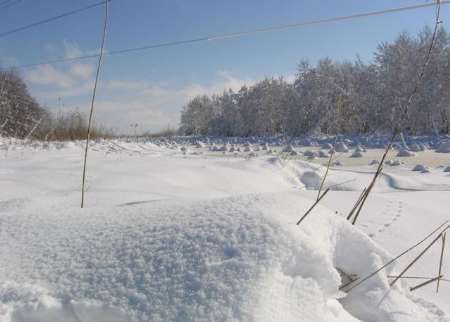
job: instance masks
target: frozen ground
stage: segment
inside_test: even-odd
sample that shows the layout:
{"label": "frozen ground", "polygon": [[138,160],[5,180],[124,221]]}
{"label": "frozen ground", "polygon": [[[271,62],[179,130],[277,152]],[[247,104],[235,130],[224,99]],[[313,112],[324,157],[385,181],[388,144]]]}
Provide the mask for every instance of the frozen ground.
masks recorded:
{"label": "frozen ground", "polygon": [[[363,187],[367,185],[376,166],[368,163],[380,157],[379,141],[357,158],[349,157],[356,147],[349,143],[350,152],[336,154],[343,165],[333,166],[326,185],[333,189],[299,228],[294,224],[315,200],[327,158],[308,158],[306,151],[318,153],[325,142],[294,147],[295,153],[281,153],[286,143],[270,142],[268,148],[260,142],[231,142],[222,152],[223,142],[204,142],[181,140],[132,143],[120,141],[97,142],[92,145],[88,170],[87,209],[79,210],[82,145],[78,143],[24,144],[7,140],[0,141],[0,322],[73,321],[354,321],[450,321],[450,282],[443,281],[437,295],[435,282],[411,293],[408,289],[423,280],[406,279],[389,291],[389,276],[399,273],[425,246],[420,247],[349,293],[339,292],[339,287],[349,275],[365,276],[425,236],[449,218],[450,173],[443,170],[450,165],[450,154],[433,152],[438,143],[425,139],[426,149],[411,157],[397,157],[393,150],[389,159],[400,159],[401,165],[386,167],[355,228],[344,219]],[[440,245],[436,244],[406,275],[432,277],[437,275]],[[450,258],[447,254],[442,274],[450,278]],[[426,173],[410,170],[419,163],[430,171]],[[229,152],[231,144],[241,151]]]}

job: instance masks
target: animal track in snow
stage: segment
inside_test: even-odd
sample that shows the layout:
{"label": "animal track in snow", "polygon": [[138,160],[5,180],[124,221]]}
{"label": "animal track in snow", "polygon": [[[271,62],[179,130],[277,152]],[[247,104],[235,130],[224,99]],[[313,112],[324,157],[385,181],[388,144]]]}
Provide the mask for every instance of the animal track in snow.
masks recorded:
{"label": "animal track in snow", "polygon": [[[402,215],[403,211],[403,202],[401,201],[395,202],[391,200],[387,202],[385,208],[375,217],[380,219],[373,224],[379,225],[377,232],[382,233],[387,229],[391,227]],[[371,238],[376,238],[376,233],[368,233]],[[397,203],[396,205],[393,203]],[[363,226],[366,227],[368,226]]]}

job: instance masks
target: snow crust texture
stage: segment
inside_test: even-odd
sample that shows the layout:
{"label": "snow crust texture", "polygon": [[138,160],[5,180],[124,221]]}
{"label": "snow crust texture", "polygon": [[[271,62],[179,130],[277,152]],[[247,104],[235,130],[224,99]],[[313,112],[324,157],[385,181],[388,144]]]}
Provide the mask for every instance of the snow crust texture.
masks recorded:
{"label": "snow crust texture", "polygon": [[[435,305],[411,294],[402,282],[390,289],[388,276],[399,272],[395,265],[390,266],[348,294],[338,291],[346,276],[365,276],[393,258],[361,230],[335,213],[336,202],[327,208],[320,203],[299,227],[295,223],[315,200],[317,190],[326,168],[305,161],[268,157],[232,160],[223,158],[186,158],[187,149],[135,145],[111,142],[107,145],[94,145],[91,164],[93,176],[88,178],[89,208],[79,209],[75,200],[78,193],[79,146],[39,152],[14,151],[2,161],[6,166],[0,170],[0,179],[10,183],[10,188],[0,188],[3,196],[0,200],[0,322],[72,321],[77,322],[156,321],[311,322],[371,321],[406,322],[412,321],[449,322],[446,314]],[[444,172],[424,174],[395,168],[394,172],[383,173],[373,194],[387,195],[389,191],[420,191],[430,189],[444,193],[449,190],[448,175]],[[369,168],[357,169],[331,170],[327,183],[339,198],[353,192],[349,200],[356,198],[365,182],[370,180],[372,173]]]}
{"label": "snow crust texture", "polygon": [[[3,313],[13,308],[11,321],[19,321],[26,310],[56,307],[66,300],[76,303],[86,301],[120,309],[133,321],[296,321],[303,315],[303,321],[331,321],[322,314],[327,298],[333,295],[339,284],[339,276],[333,267],[331,253],[320,252],[311,241],[301,244],[279,224],[268,219],[261,209],[260,197],[216,200],[188,206],[184,205],[175,206],[162,203],[149,207],[135,207],[108,209],[92,209],[88,211],[58,209],[50,212],[44,209],[36,209],[32,214],[25,211],[3,214],[1,220],[2,227],[0,252],[8,261],[2,263],[0,274],[3,283],[0,291]],[[17,306],[24,306],[20,309],[17,314]]]}
{"label": "snow crust texture", "polygon": [[[176,205],[161,202],[148,206],[136,206],[106,209],[74,210],[55,209],[51,211],[40,209],[3,214],[0,252],[9,261],[2,261],[0,275],[3,282],[0,291],[0,299],[4,316],[10,315],[10,321],[26,321],[27,312],[43,312],[46,317],[53,311],[72,312],[76,316],[83,311],[82,303],[90,303],[90,315],[96,309],[95,302],[102,305],[102,321],[106,321],[107,311],[116,308],[130,321],[358,321],[351,313],[362,320],[387,321],[406,321],[403,317],[397,320],[394,313],[400,306],[392,306],[393,301],[403,300],[402,310],[411,315],[411,321],[433,321],[431,314],[395,290],[380,308],[375,305],[387,290],[387,281],[384,272],[353,295],[347,296],[343,301],[344,309],[338,300],[338,288],[341,282],[336,266],[347,272],[363,274],[390,258],[367,237],[323,208],[301,229],[295,226],[288,228],[281,224],[291,221],[295,212],[307,207],[305,200],[293,194],[255,195]],[[289,209],[282,207],[278,217],[274,217],[277,206],[290,204]]]}

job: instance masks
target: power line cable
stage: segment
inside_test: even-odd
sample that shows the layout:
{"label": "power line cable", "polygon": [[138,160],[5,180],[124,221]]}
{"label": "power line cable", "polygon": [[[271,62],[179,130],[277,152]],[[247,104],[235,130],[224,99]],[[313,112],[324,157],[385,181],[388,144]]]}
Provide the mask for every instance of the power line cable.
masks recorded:
{"label": "power line cable", "polygon": [[39,21],[26,25],[10,30],[4,32],[0,32],[0,38],[2,38],[15,33],[25,30],[57,20],[59,20],[66,17],[77,14],[81,12],[89,10],[103,5],[107,2],[112,0],[103,0],[105,1],[98,2],[81,8],[70,11]]}
{"label": "power line cable", "polygon": [[3,0],[5,1],[0,1],[0,6],[8,5],[9,4],[14,1],[16,0]]}
{"label": "power line cable", "polygon": [[22,2],[22,0],[12,0],[12,3],[10,0],[9,3],[5,3],[4,1],[3,6],[1,3],[0,5],[0,9],[4,9],[9,8],[18,4]]}
{"label": "power line cable", "polygon": [[[375,11],[343,16],[306,21],[283,25],[255,29],[232,33],[228,33],[199,37],[190,39],[167,42],[160,43],[137,47],[133,47],[106,52],[103,54],[109,56],[154,49],[195,43],[209,41],[214,41],[226,39],[237,38],[250,35],[299,28],[312,25],[316,25],[334,22],[344,21],[373,16],[377,16],[405,11],[408,11],[436,6],[436,3],[427,3],[418,5],[406,6]],[[100,54],[91,54],[68,58],[63,58],[34,63],[12,66],[10,67],[20,69],[33,67],[50,64],[54,64],[89,59],[98,57]],[[440,0],[440,5],[450,4],[450,0]]]}

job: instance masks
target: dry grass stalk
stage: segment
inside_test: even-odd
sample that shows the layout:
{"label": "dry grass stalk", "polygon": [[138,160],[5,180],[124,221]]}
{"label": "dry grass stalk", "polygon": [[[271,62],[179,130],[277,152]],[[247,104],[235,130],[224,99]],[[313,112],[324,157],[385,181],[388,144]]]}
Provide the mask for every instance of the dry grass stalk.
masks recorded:
{"label": "dry grass stalk", "polygon": [[333,185],[329,185],[328,188],[331,188],[329,189],[341,186],[348,183],[356,181],[356,179],[350,179],[348,180],[334,184]]}
{"label": "dry grass stalk", "polygon": [[357,208],[365,195],[366,189],[368,188],[364,188],[357,201],[349,213],[346,219],[349,220],[350,220],[354,213]]}
{"label": "dry grass stalk", "polygon": [[348,221],[352,217],[355,210],[358,209],[356,214],[352,222],[353,226],[355,224],[357,219],[368,196],[378,177],[381,173],[384,162],[388,154],[397,135],[398,131],[394,131],[394,133],[391,138],[389,143],[386,148],[383,154],[374,176],[368,188],[364,190],[362,194],[352,209],[352,210],[347,217]]}
{"label": "dry grass stalk", "polygon": [[330,168],[331,163],[334,153],[334,146],[333,149],[331,151],[330,156],[328,162],[326,171],[323,177],[318,191],[317,200],[320,198],[321,192],[327,176]]}
{"label": "dry grass stalk", "polygon": [[417,262],[438,240],[442,238],[443,233],[440,233],[421,253],[411,262],[410,262],[404,270],[390,283],[390,287],[394,286],[397,281]]}
{"label": "dry grass stalk", "polygon": [[380,167],[378,167],[377,171],[372,181],[369,186],[366,190],[361,201],[357,211],[352,222],[353,225],[355,225],[357,220],[359,216],[363,206],[369,195],[374,185],[376,180],[381,173],[382,169],[381,165]]}
{"label": "dry grass stalk", "polygon": [[321,200],[330,190],[328,187],[323,193],[315,202],[307,211],[300,219],[297,223],[296,225],[299,225],[307,216]]}
{"label": "dry grass stalk", "polygon": [[[402,279],[408,279],[425,280],[430,280],[435,279],[435,277],[431,277],[415,276],[403,276],[399,278]],[[393,275],[388,275],[387,277],[392,279],[397,277],[399,276]],[[450,279],[441,278],[440,281],[450,282]]]}
{"label": "dry grass stalk", "polygon": [[[438,276],[440,276],[441,276],[442,268],[443,261],[445,248],[446,238],[446,233],[445,231],[442,235],[442,245],[440,259],[439,265],[439,269]],[[439,291],[439,289],[441,278],[442,277],[439,277],[437,281],[436,293],[440,292]]]}
{"label": "dry grass stalk", "polygon": [[439,275],[441,276],[436,277],[422,283],[410,288],[410,290],[411,292],[416,290],[433,282],[437,280],[438,282],[443,276],[444,275]]}
{"label": "dry grass stalk", "polygon": [[104,21],[102,38],[99,57],[97,67],[94,85],[91,102],[90,112],[88,122],[88,126],[86,136],[86,142],[84,154],[83,167],[82,179],[81,198],[81,208],[85,207],[84,206],[85,182],[86,180],[86,173],[87,159],[89,147],[89,143],[91,134],[91,128],[95,101],[97,86],[101,68],[105,42],[106,38],[106,34],[108,22],[108,0],[105,3],[105,14]]}
{"label": "dry grass stalk", "polygon": [[[365,277],[357,281],[359,282],[348,289],[347,288],[346,292],[350,292],[353,289],[357,287],[369,279],[374,276],[382,270],[403,256],[408,253],[422,244],[443,227],[448,224],[448,220],[436,228],[434,230],[421,240],[409,248],[398,255],[376,270]],[[339,290],[342,290],[354,283],[353,282],[349,282],[349,283],[343,285],[339,287]],[[446,227],[444,231],[450,228],[450,226]],[[397,278],[402,278],[402,276],[401,276]],[[440,235],[443,233],[439,234]]]}

